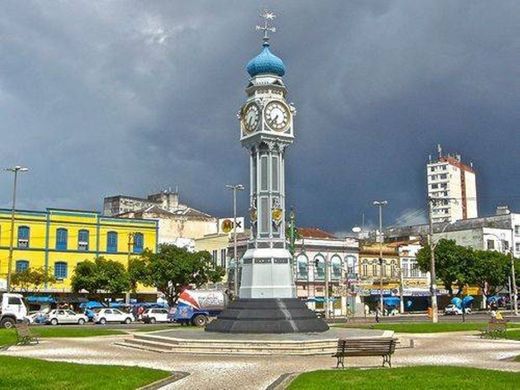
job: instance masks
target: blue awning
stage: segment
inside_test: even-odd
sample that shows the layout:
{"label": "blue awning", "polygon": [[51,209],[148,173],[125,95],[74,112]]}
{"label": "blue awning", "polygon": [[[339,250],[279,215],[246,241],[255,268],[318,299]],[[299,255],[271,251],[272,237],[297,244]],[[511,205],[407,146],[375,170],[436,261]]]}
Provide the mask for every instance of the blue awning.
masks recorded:
{"label": "blue awning", "polygon": [[56,301],[54,297],[50,296],[28,296],[26,299],[27,302],[31,304],[51,304],[56,303]]}

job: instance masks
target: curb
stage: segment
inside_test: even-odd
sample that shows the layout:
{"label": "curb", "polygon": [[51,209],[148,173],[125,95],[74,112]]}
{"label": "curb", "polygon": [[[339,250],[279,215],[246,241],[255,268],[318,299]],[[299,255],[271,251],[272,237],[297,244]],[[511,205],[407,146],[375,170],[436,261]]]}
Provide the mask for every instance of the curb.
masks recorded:
{"label": "curb", "polygon": [[266,388],[266,390],[282,390],[286,389],[289,385],[300,373],[301,372],[294,372],[292,373],[287,373],[283,374],[279,377]]}
{"label": "curb", "polygon": [[170,376],[156,381],[144,386],[138,388],[137,390],[156,390],[161,388],[162,387],[175,382],[184,378],[190,375],[191,374],[187,372],[183,372],[173,371]]}

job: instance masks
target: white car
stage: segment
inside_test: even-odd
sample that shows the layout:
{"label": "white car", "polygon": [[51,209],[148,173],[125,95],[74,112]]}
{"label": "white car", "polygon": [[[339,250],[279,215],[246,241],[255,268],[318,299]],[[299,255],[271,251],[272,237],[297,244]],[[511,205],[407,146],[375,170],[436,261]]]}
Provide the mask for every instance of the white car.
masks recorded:
{"label": "white car", "polygon": [[151,308],[142,313],[142,320],[146,323],[167,322],[171,322],[168,318],[168,311],[167,309],[157,308]]}
{"label": "white car", "polygon": [[104,308],[100,309],[96,309],[95,314],[93,319],[94,323],[104,324],[108,322],[116,322],[129,324],[135,320],[134,316],[130,313],[126,313],[114,308]]}
{"label": "white car", "polygon": [[[445,315],[462,315],[462,309],[458,307],[453,304],[450,304],[445,307],[444,312]],[[471,312],[471,308],[467,307],[465,309],[465,313],[468,314],[472,313]]]}
{"label": "white car", "polygon": [[74,311],[66,309],[56,309],[51,311],[45,315],[45,323],[53,325],[64,324],[68,323],[68,325],[72,323],[82,325],[89,321],[86,315],[82,314],[75,313]]}

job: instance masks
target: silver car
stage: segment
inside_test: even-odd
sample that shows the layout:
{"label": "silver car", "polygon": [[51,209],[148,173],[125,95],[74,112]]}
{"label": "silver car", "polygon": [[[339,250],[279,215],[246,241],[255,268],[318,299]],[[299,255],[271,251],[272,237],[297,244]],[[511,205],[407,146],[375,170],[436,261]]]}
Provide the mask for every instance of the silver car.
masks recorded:
{"label": "silver car", "polygon": [[88,320],[87,316],[83,314],[78,314],[71,310],[67,309],[56,309],[50,311],[45,318],[45,322],[52,325],[65,324],[72,324],[72,323],[81,325],[85,324]]}

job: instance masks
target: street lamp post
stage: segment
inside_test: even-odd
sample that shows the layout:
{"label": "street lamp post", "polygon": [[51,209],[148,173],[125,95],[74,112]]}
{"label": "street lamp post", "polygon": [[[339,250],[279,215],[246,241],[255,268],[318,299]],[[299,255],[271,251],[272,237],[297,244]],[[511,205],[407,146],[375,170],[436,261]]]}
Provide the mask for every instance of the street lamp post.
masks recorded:
{"label": "street lamp post", "polygon": [[233,191],[233,245],[234,255],[233,253],[235,265],[234,270],[234,297],[237,298],[238,296],[238,270],[237,247],[237,235],[236,231],[237,221],[237,206],[236,197],[237,191],[241,191],[244,190],[244,186],[241,183],[236,185],[226,185],[226,189],[227,188]]}
{"label": "street lamp post", "polygon": [[17,178],[19,172],[27,172],[29,169],[18,165],[12,168],[7,168],[4,170],[15,173],[14,174],[13,193],[12,198],[11,221],[10,237],[10,241],[8,259],[8,268],[7,275],[6,288],[7,292],[11,292],[11,285],[12,263],[13,258],[14,236],[14,230],[15,214],[16,200]]}
{"label": "street lamp post", "polygon": [[379,238],[378,236],[379,244],[379,252],[380,274],[380,308],[382,315],[384,312],[383,289],[383,238],[383,230],[382,232],[383,224],[383,215],[382,210],[383,206],[387,205],[389,203],[385,200],[381,201],[373,201],[373,205],[379,208]]}
{"label": "street lamp post", "polygon": [[431,264],[430,269],[430,282],[431,298],[432,320],[433,324],[438,322],[438,316],[437,293],[436,279],[435,260],[435,248],[433,240],[433,220],[432,216],[434,199],[430,197],[428,198],[429,212],[429,228],[428,241],[430,248],[430,260]]}

